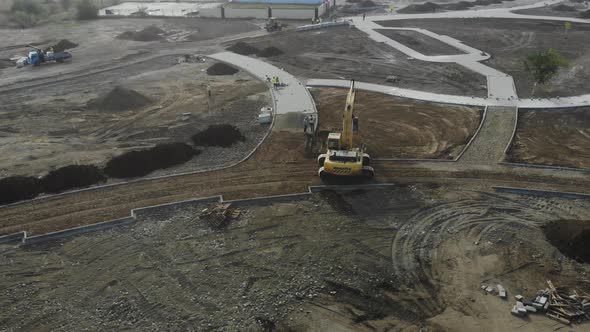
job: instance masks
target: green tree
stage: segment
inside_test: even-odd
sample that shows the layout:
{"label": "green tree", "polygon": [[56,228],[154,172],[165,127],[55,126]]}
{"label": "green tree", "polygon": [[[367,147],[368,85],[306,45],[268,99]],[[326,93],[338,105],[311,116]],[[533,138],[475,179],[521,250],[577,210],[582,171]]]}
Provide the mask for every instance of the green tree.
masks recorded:
{"label": "green tree", "polygon": [[98,16],[98,8],[89,0],[81,0],[77,5],[77,9],[78,13],[77,15],[79,20],[85,20],[96,19]]}
{"label": "green tree", "polygon": [[[529,54],[524,62],[525,70],[533,75],[535,82],[535,86],[538,84],[544,84],[550,80],[558,71],[559,67],[565,66],[569,63],[564,59],[563,59],[557,50],[551,48],[544,52],[537,52]],[[533,88],[533,94],[534,92],[534,86]]]}

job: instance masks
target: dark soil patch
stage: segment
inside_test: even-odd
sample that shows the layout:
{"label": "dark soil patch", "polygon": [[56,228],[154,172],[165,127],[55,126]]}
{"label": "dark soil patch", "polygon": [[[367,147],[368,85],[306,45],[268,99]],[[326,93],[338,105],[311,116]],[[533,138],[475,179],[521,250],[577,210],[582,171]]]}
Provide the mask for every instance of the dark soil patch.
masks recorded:
{"label": "dark soil patch", "polygon": [[451,3],[444,6],[445,9],[448,10],[465,10],[470,8],[474,6],[474,3],[469,1],[462,1],[455,3]]}
{"label": "dark soil patch", "polygon": [[227,48],[226,49],[226,50],[239,54],[244,55],[258,54],[260,51],[259,49],[244,42],[239,42]]}
{"label": "dark soil patch", "polygon": [[107,162],[104,172],[108,176],[116,178],[128,178],[144,176],[156,170],[168,168],[188,161],[201,152],[188,145],[183,143],[167,143],[158,145],[151,149],[132,151],[113,158]]}
{"label": "dark soil patch", "polygon": [[0,179],[0,204],[7,204],[23,200],[26,200],[34,198],[42,192],[40,180],[34,177],[20,176],[7,177],[9,178]]}
{"label": "dark soil patch", "polygon": [[274,47],[271,47],[273,46],[262,49],[259,53],[258,51],[257,56],[262,57],[269,57],[278,56],[284,53],[281,49]]}
{"label": "dark soil patch", "polygon": [[236,127],[228,124],[222,124],[220,125],[210,125],[207,129],[192,136],[192,140],[196,146],[211,146],[228,147],[240,141],[245,141],[246,139]]}
{"label": "dark soil patch", "polygon": [[106,179],[101,170],[97,166],[89,165],[70,165],[52,171],[41,179],[41,185],[44,193],[56,193],[71,189],[87,187],[105,181]]}
{"label": "dark soil patch", "polygon": [[162,34],[166,33],[165,31],[155,26],[150,26],[138,31],[128,31],[124,32],[116,37],[118,39],[138,41],[145,42],[163,40]]}
{"label": "dark soil patch", "polygon": [[374,7],[378,5],[374,2],[370,0],[365,0],[359,3],[360,8],[361,7],[367,8],[370,7]]}
{"label": "dark soil patch", "polygon": [[393,30],[385,29],[378,29],[377,32],[386,36],[391,39],[399,42],[425,55],[444,55],[463,54],[466,53],[452,46],[418,32],[414,31]]}
{"label": "dark soil patch", "polygon": [[396,12],[400,13],[427,13],[436,12],[439,8],[440,10],[441,6],[437,4],[431,2],[427,2],[423,4],[416,4],[410,5],[401,9]]}
{"label": "dark soil patch", "polygon": [[563,254],[579,262],[586,263],[590,263],[590,221],[570,220],[558,220],[550,223],[544,227],[544,232],[547,240]]}
{"label": "dark soil patch", "polygon": [[0,60],[0,69],[1,69],[7,68],[14,67],[14,64],[12,62],[4,60]]}
{"label": "dark soil patch", "polygon": [[578,15],[582,18],[590,18],[590,10],[587,10],[583,12]]}
{"label": "dark soil patch", "polygon": [[152,103],[150,99],[134,90],[119,86],[116,86],[112,91],[105,95],[89,102],[87,106],[92,109],[97,109],[107,111],[125,111],[140,108],[148,105]]}
{"label": "dark soil patch", "polygon": [[552,6],[551,9],[557,11],[577,11],[575,7],[566,5],[564,4],[557,4],[559,5]]}
{"label": "dark soil patch", "polygon": [[58,53],[63,52],[66,50],[74,48],[78,46],[80,46],[79,45],[68,40],[63,39],[65,40],[61,40],[55,45],[53,45],[54,51],[54,52]]}
{"label": "dark soil patch", "polygon": [[216,63],[211,66],[206,71],[208,75],[216,76],[225,75],[232,75],[240,71],[236,68],[230,65],[223,63]]}

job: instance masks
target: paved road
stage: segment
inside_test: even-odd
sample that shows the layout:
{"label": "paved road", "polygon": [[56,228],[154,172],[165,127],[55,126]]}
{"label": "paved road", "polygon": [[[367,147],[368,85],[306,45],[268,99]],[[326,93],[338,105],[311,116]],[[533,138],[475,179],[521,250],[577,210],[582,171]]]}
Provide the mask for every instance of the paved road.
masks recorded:
{"label": "paved road", "polygon": [[267,77],[279,77],[280,82],[287,85],[276,89],[272,89],[275,106],[275,113],[277,117],[275,120],[275,129],[285,130],[286,129],[301,129],[303,122],[304,114],[313,114],[317,119],[317,112],[314,101],[306,87],[297,78],[281,69],[263,61],[231,52],[222,52],[208,56],[214,59],[228,63],[247,71],[261,80],[265,81]]}
{"label": "paved road", "polygon": [[[485,98],[450,95],[440,94],[408,89],[376,84],[360,82],[356,82],[355,87],[360,90],[371,91],[396,96],[428,101],[453,104],[481,106],[505,106],[525,108],[552,108],[573,107],[590,105],[590,94],[570,97],[543,99],[513,99],[509,100],[497,98]],[[345,88],[349,86],[349,81],[345,80],[331,79],[311,79],[307,81],[307,85],[311,87],[340,87]]]}

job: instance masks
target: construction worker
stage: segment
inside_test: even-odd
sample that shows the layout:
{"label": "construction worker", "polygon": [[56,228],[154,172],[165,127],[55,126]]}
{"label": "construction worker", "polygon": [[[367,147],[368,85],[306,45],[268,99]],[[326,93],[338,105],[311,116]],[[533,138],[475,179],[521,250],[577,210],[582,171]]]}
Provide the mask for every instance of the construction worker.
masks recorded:
{"label": "construction worker", "polygon": [[309,129],[310,127],[312,134],[315,130],[315,125],[314,116],[312,113],[309,118]]}
{"label": "construction worker", "polygon": [[307,133],[307,130],[309,119],[307,115],[305,115],[304,120],[304,133]]}

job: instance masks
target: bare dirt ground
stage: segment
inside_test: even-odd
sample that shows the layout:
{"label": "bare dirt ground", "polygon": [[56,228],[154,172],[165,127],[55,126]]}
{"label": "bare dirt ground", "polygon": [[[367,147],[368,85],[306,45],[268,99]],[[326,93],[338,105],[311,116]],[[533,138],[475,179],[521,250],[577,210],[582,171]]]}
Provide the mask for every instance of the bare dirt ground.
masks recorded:
{"label": "bare dirt ground", "polygon": [[513,11],[514,13],[528,15],[550,16],[579,18],[579,14],[586,10],[590,9],[581,2],[575,2],[565,1],[554,5],[541,7],[537,8],[526,9]]}
{"label": "bare dirt ground", "polygon": [[[486,62],[490,66],[514,77],[518,94],[520,98],[537,97],[550,97],[579,95],[589,93],[586,82],[590,79],[590,46],[587,42],[587,37],[590,30],[590,24],[573,24],[572,29],[566,35],[563,22],[530,20],[476,18],[478,19],[440,19],[408,20],[380,22],[384,26],[419,27],[444,35],[448,35],[462,41],[466,44],[491,54],[492,58]],[[569,61],[569,65],[561,69],[549,83],[544,86],[538,86],[533,96],[532,92],[533,84],[532,77],[524,68],[523,62],[528,54],[539,51],[545,51],[551,47],[559,51],[562,56]]]}
{"label": "bare dirt ground", "polygon": [[519,115],[516,135],[510,150],[508,159],[513,162],[584,168],[590,168],[590,152],[587,148],[590,144],[590,107],[572,109],[556,109],[546,110],[524,109],[519,111]]}
{"label": "bare dirt ground", "polygon": [[[75,21],[48,24],[25,30],[7,29],[0,29],[0,59],[8,58],[14,55],[26,55],[29,50],[27,44],[35,43],[44,46],[51,45],[62,39],[67,39],[81,45],[71,50],[73,57],[72,63],[64,65],[43,66],[42,68],[26,68],[22,69],[10,68],[0,70],[0,85],[10,84],[21,81],[50,77],[55,79],[67,73],[84,72],[135,60],[158,54],[163,50],[182,49],[193,49],[193,52],[207,52],[215,42],[207,41],[260,29],[250,21],[235,20],[186,19],[160,18],[139,18],[137,19],[108,19],[79,22]],[[164,38],[158,41],[144,42],[117,39],[116,37],[125,31],[137,31],[151,26],[155,26],[165,31]]]}
{"label": "bare dirt ground", "polygon": [[[21,248],[4,245],[0,246],[1,292],[0,303],[4,309],[0,314],[0,325],[21,330],[51,329],[56,331],[91,329],[108,330],[126,327],[148,330],[239,330],[263,331],[342,330],[348,331],[393,330],[432,330],[539,331],[552,330],[562,326],[538,314],[525,321],[509,314],[512,303],[484,293],[480,288],[481,283],[500,283],[507,288],[509,296],[520,294],[530,297],[550,279],[557,285],[589,291],[586,279],[590,267],[563,255],[545,239],[543,228],[569,219],[583,226],[590,220],[589,201],[522,197],[461,188],[457,186],[413,185],[378,191],[327,192],[291,202],[242,206],[242,216],[223,230],[212,230],[196,217],[203,206],[161,210],[139,216],[140,222],[134,225],[68,239]],[[574,331],[583,331],[588,324],[570,327]]]}
{"label": "bare dirt ground", "polygon": [[[484,77],[454,64],[440,64],[408,59],[406,55],[386,45],[372,41],[362,32],[345,26],[306,32],[288,32],[244,40],[245,42],[261,49],[272,46],[277,47],[285,53],[278,56],[264,59],[291,73],[304,78],[351,78],[361,81],[389,85],[393,84],[400,87],[442,93],[460,95],[487,96],[486,81]],[[399,82],[393,83],[386,82],[386,77],[393,74],[399,78]],[[228,47],[234,43],[227,43]]]}
{"label": "bare dirt ground", "polygon": [[376,31],[417,51],[425,55],[448,55],[463,54],[466,53],[453,47],[452,46],[418,32],[411,31],[381,29]]}
{"label": "bare dirt ground", "polygon": [[[0,107],[0,154],[6,156],[0,163],[0,176],[23,175],[40,175],[53,169],[71,164],[90,164],[103,165],[109,158],[130,150],[149,147],[155,144],[174,141],[190,143],[190,136],[212,124],[228,123],[229,119],[246,136],[246,141],[231,148],[201,148],[203,154],[184,165],[152,174],[160,175],[206,168],[236,162],[245,156],[261,139],[268,129],[258,124],[256,118],[260,108],[271,104],[270,95],[266,85],[243,72],[225,76],[209,76],[204,71],[214,62],[177,64],[178,57],[166,56],[151,61],[86,77],[73,79],[45,86],[34,93],[27,89],[2,93],[2,103]],[[134,109],[98,109],[91,104],[111,91],[116,87],[124,87],[136,91],[151,101],[145,106]],[[211,89],[211,97],[207,97],[207,85]],[[123,96],[112,103],[123,103]],[[235,89],[236,84],[240,85],[241,89]]]}
{"label": "bare dirt ground", "polygon": [[[429,159],[452,159],[458,156],[477,129],[482,119],[483,110],[473,107],[437,104],[393,97],[376,93],[357,91],[356,96],[356,114],[359,118],[359,136],[373,158],[406,158]],[[328,132],[342,130],[341,118],[348,89],[325,88],[311,90],[320,113],[319,124],[320,137],[327,136]]]}

